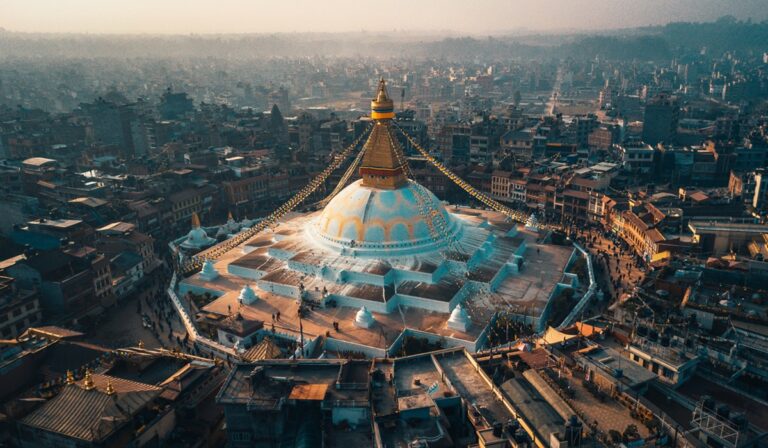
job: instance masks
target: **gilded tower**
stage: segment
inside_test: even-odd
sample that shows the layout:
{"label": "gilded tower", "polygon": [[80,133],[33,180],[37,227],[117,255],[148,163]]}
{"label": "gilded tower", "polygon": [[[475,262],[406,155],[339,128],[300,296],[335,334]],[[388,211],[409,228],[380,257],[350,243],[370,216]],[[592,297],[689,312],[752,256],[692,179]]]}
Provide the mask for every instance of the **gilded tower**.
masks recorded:
{"label": "gilded tower", "polygon": [[371,102],[371,117],[375,122],[374,126],[365,145],[365,152],[359,172],[362,179],[362,186],[383,189],[397,189],[407,183],[407,163],[393,130],[391,121],[394,117],[394,103],[388,96],[384,79],[380,79],[376,96]]}

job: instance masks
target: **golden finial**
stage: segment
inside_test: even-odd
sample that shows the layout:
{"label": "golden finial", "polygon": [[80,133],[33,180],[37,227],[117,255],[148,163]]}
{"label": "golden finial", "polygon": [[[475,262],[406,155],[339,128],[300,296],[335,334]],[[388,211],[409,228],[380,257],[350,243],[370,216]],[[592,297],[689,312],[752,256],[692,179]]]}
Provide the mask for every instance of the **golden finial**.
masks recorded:
{"label": "golden finial", "polygon": [[198,214],[195,212],[193,212],[191,220],[192,222],[192,228],[197,228],[201,227],[201,223]]}
{"label": "golden finial", "polygon": [[90,369],[86,369],[82,388],[85,390],[92,390],[96,387],[92,379],[91,375],[91,371]]}
{"label": "golden finial", "polygon": [[105,391],[106,394],[112,396],[110,395],[114,395],[116,393],[115,389],[114,389],[111,381],[108,381],[107,384]]}
{"label": "golden finial", "polygon": [[228,221],[232,221],[234,220],[233,215],[231,211],[229,211],[228,214]]}
{"label": "golden finial", "polygon": [[71,370],[67,370],[66,373],[66,384],[70,384],[68,385],[74,384],[75,381],[73,372]]}
{"label": "golden finial", "polygon": [[138,343],[138,347],[140,348],[144,348],[144,344],[143,340],[139,340]]}
{"label": "golden finial", "polygon": [[375,99],[371,101],[371,118],[377,120],[390,119],[394,118],[394,102],[388,97],[385,80],[381,78],[378,85],[377,93]]}
{"label": "golden finial", "polygon": [[381,77],[379,82],[377,90],[377,96],[376,100],[377,102],[381,102],[389,100],[388,95],[388,93],[386,89],[386,83],[383,77]]}

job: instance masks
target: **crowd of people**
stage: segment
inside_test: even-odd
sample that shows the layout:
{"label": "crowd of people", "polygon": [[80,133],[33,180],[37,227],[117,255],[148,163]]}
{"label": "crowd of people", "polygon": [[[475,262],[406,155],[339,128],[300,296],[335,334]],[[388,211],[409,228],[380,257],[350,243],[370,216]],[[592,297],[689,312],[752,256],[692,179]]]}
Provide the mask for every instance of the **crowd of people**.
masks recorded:
{"label": "crowd of people", "polygon": [[642,281],[647,273],[648,267],[641,258],[634,253],[627,243],[618,236],[596,226],[575,227],[569,228],[572,239],[583,246],[592,254],[594,263],[603,274],[601,287],[609,299],[608,303],[621,299],[624,295],[632,292],[637,284]]}

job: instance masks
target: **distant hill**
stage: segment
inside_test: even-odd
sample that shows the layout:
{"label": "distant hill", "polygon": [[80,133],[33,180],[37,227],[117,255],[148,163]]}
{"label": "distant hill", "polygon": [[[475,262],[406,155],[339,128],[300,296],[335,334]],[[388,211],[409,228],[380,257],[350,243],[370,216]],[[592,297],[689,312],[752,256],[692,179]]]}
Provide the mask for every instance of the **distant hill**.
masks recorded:
{"label": "distant hill", "polygon": [[92,58],[96,57],[145,58],[184,58],[197,57],[242,58],[326,56],[358,57],[362,56],[420,58],[473,59],[495,59],[509,57],[564,57],[655,60],[661,60],[705,47],[712,52],[734,51],[760,52],[768,50],[768,22],[739,21],[730,16],[708,23],[671,23],[665,26],[583,33],[513,35],[483,38],[473,37],[447,37],[435,35],[404,34],[397,37],[376,33],[337,33],[205,35],[185,35],[181,36],[61,34],[18,33],[0,29],[0,57]]}

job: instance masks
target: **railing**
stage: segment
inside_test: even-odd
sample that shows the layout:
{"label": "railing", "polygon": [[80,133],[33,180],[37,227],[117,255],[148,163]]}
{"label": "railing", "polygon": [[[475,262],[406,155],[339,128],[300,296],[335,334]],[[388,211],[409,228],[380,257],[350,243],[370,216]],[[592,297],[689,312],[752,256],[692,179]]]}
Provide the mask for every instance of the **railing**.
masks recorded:
{"label": "railing", "polygon": [[587,291],[572,310],[558,327],[559,330],[570,325],[582,311],[589,302],[594,294],[595,294],[597,289],[592,258],[588,252],[578,244],[574,242],[574,245],[586,260],[588,273],[588,278],[590,283]]}
{"label": "railing", "polygon": [[176,293],[177,279],[177,275],[175,272],[172,277],[170,285],[167,291],[173,305],[181,319],[184,325],[190,340],[202,347],[205,350],[209,351],[213,354],[221,357],[236,356],[234,349],[225,346],[200,334],[193,321],[185,305],[181,300]]}

